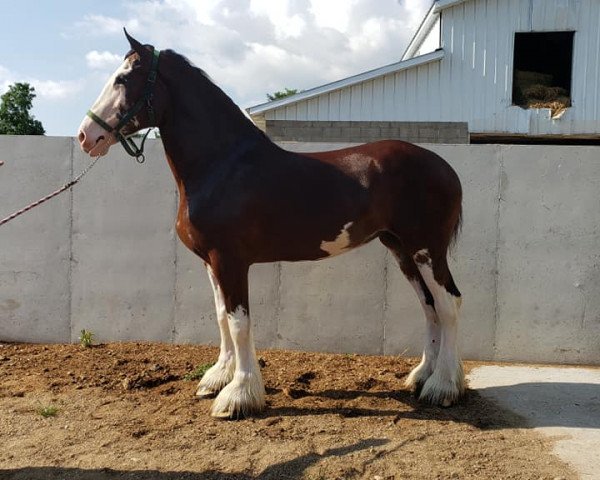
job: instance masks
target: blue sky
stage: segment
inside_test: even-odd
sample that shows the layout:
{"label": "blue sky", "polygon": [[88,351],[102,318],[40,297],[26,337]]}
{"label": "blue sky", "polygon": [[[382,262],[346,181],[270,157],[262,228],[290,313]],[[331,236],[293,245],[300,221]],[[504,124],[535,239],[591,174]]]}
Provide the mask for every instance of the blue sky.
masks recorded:
{"label": "blue sky", "polygon": [[0,0],[0,94],[5,91],[9,84],[19,81],[29,82],[36,88],[33,115],[43,123],[48,135],[74,136],[83,116],[128,49],[122,30],[123,25],[142,42],[154,44],[158,48],[172,48],[187,56],[210,75],[242,108],[265,102],[267,93],[288,88],[306,89],[397,61],[430,5],[430,0],[150,0],[127,1],[115,0],[92,1]]}

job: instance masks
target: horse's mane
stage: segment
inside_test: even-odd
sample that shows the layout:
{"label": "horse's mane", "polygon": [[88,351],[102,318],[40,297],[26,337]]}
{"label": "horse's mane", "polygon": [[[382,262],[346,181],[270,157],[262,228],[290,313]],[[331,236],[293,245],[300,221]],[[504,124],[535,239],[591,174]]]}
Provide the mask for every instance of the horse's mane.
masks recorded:
{"label": "horse's mane", "polygon": [[[162,50],[161,53],[175,59],[179,63],[184,67],[188,68],[192,71],[196,72],[210,81],[216,85],[210,76],[202,69],[196,66],[189,58],[170,49]],[[126,59],[136,51],[132,49],[125,54],[124,59]],[[144,44],[144,48],[153,49],[154,47],[148,44]]]}
{"label": "horse's mane", "polygon": [[162,50],[162,54],[166,55],[176,60],[176,62],[183,68],[192,72],[197,75],[200,75],[208,80],[212,83],[216,85],[215,83],[206,71],[196,66],[190,59],[183,55],[170,49]]}
{"label": "horse's mane", "polygon": [[243,124],[250,126],[263,137],[267,138],[264,132],[257,127],[254,122],[212,79],[208,73],[202,69],[198,67],[190,60],[185,56],[170,49],[160,51],[163,56],[168,57],[176,68],[180,69],[181,74],[199,83],[204,83],[208,82],[212,88],[214,93],[218,94],[223,102],[223,107],[227,108],[236,116],[243,120]]}

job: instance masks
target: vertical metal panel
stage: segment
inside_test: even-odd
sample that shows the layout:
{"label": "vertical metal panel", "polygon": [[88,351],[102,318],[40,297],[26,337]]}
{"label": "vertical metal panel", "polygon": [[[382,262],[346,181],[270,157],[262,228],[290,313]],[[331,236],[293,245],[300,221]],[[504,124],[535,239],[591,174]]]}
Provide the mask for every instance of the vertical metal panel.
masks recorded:
{"label": "vertical metal panel", "polygon": [[394,111],[397,113],[393,119],[396,120],[402,117],[405,113],[407,108],[406,101],[407,97],[406,78],[406,71],[395,73],[394,78],[394,97],[393,101],[394,105]]}
{"label": "vertical metal panel", "polygon": [[297,117],[295,118],[288,118],[288,120],[297,120],[304,121],[308,120],[308,109],[307,102],[299,102],[297,105]]}
{"label": "vertical metal panel", "polygon": [[327,120],[338,120],[340,117],[340,90],[332,92],[328,95],[329,103],[329,114]]}
{"label": "vertical metal panel", "polygon": [[395,88],[395,82],[396,78],[395,74],[389,74],[384,77],[384,81],[383,96],[382,100],[383,104],[383,114],[382,119],[386,121],[390,121],[395,120],[395,105],[396,101]]}
{"label": "vertical metal panel", "polygon": [[344,89],[340,91],[340,104],[339,117],[338,119],[332,118],[332,120],[347,120],[351,118],[351,104],[350,89]]}
{"label": "vertical metal panel", "polygon": [[285,108],[285,119],[293,118],[297,118],[297,105],[293,104],[286,107]]}
{"label": "vertical metal panel", "polygon": [[430,94],[426,96],[427,103],[426,107],[427,111],[427,117],[430,118],[438,117],[438,121],[440,117],[439,113],[440,109],[440,104],[439,100],[443,95],[440,83],[440,63],[434,62],[427,65],[426,66],[428,70],[428,77],[427,90]]}
{"label": "vertical metal panel", "polygon": [[322,121],[329,120],[329,95],[322,95],[317,97],[318,103],[318,113],[317,120]]}
{"label": "vertical metal panel", "polygon": [[370,117],[369,114],[372,110],[373,100],[373,81],[369,81],[362,83],[362,88],[361,107],[359,116],[357,120],[369,120]]}
{"label": "vertical metal panel", "polygon": [[405,108],[403,117],[409,116],[417,120],[418,120],[416,113],[418,110],[417,108],[416,93],[418,87],[417,76],[417,70],[418,69],[414,68],[406,71],[406,97]]}
{"label": "vertical metal panel", "polygon": [[286,118],[286,113],[285,108],[280,108],[275,111],[275,119],[278,120],[285,120]]}
{"label": "vertical metal panel", "polygon": [[[593,69],[593,83],[597,86],[594,89],[593,102],[592,119],[598,120],[600,112],[599,106],[600,106],[599,86],[600,78],[600,28],[596,28],[595,43],[595,57],[589,69],[591,72]],[[595,24],[600,26],[600,8],[592,15],[595,19]]]}
{"label": "vertical metal panel", "polygon": [[319,109],[318,107],[319,103],[319,99],[317,96],[316,98],[312,98],[307,100],[308,115],[308,119],[311,120],[316,120],[318,119]]}
{"label": "vertical metal panel", "polygon": [[374,118],[383,119],[384,115],[384,77],[380,77],[373,80],[372,85],[373,88],[372,93],[372,99],[370,107],[370,111],[366,112],[365,116],[368,119]]}
{"label": "vertical metal panel", "polygon": [[353,85],[349,90],[350,98],[350,120],[360,120],[361,111],[362,95],[362,85]]}

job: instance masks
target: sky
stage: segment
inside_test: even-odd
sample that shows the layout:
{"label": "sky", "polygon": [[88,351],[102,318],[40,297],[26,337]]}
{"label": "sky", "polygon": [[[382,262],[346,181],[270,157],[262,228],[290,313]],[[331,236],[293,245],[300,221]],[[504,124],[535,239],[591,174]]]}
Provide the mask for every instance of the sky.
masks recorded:
{"label": "sky", "polygon": [[29,82],[36,90],[32,114],[45,126],[47,136],[75,136],[82,117],[95,100],[109,76],[120,64],[129,47],[122,30],[125,26],[134,37],[159,49],[171,48],[184,55],[201,68],[242,108],[264,103],[267,94],[287,88],[305,90],[398,61],[433,0],[101,0],[0,0],[0,95],[14,82]]}

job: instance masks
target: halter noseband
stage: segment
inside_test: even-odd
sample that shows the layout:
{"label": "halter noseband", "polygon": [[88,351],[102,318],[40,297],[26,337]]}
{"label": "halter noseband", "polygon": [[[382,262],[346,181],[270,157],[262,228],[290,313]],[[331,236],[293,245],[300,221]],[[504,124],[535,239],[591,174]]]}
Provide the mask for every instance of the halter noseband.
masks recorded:
{"label": "halter noseband", "polygon": [[115,137],[122,145],[128,154],[136,158],[137,163],[143,163],[145,159],[143,152],[146,139],[150,131],[150,128],[145,134],[139,148],[135,143],[131,135],[126,137],[120,132],[145,105],[147,109],[150,125],[154,127],[155,119],[155,114],[152,102],[154,87],[157,76],[160,51],[153,48],[152,53],[152,62],[150,71],[147,79],[142,97],[122,116],[116,126],[112,127],[89,109],[86,115],[89,117],[109,133],[114,133]]}

